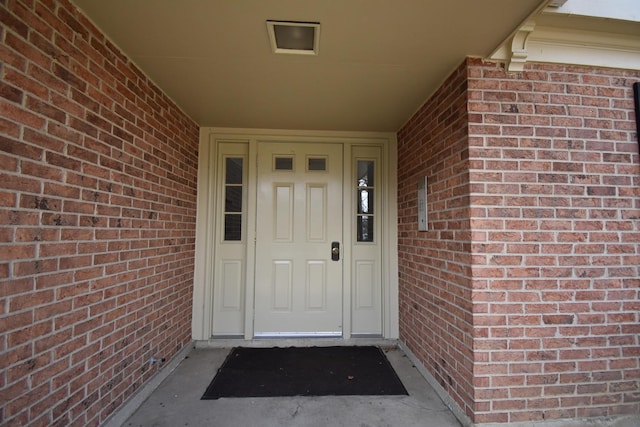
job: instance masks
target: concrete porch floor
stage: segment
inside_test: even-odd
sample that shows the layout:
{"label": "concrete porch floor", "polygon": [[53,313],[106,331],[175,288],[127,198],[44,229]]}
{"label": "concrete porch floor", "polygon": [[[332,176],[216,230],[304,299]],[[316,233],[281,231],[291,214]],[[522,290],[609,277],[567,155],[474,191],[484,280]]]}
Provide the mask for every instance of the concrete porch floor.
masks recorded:
{"label": "concrete porch floor", "polygon": [[230,350],[230,349],[195,348],[122,425],[128,427],[143,427],[214,426],[218,427],[268,426],[346,426],[369,427],[386,426],[457,427],[461,426],[453,414],[400,349],[386,350],[386,355],[408,391],[409,396],[336,396],[314,397],[250,398],[225,398],[217,400],[199,400]]}

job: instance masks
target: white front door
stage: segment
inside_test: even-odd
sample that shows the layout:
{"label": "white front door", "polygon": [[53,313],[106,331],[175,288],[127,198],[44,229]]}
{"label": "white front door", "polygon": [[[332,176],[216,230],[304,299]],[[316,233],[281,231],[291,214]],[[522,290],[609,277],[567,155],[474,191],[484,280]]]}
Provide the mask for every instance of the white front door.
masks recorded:
{"label": "white front door", "polygon": [[254,336],[342,336],[343,284],[342,246],[343,234],[343,203],[342,199],[343,145],[334,143],[322,144],[306,144],[262,142],[258,148],[256,242]]}

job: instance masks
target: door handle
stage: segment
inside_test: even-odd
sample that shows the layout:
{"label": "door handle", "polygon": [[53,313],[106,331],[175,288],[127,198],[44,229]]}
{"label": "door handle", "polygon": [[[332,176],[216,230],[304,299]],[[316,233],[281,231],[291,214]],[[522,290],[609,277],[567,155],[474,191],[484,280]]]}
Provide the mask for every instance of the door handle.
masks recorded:
{"label": "door handle", "polygon": [[331,259],[334,261],[339,261],[340,257],[340,243],[336,241],[335,241],[331,243]]}

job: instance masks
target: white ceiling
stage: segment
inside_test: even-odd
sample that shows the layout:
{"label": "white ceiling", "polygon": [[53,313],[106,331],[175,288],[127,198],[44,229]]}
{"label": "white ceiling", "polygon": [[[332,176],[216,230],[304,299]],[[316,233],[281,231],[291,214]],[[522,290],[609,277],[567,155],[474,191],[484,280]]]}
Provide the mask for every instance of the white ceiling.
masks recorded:
{"label": "white ceiling", "polygon": [[[313,130],[397,131],[466,56],[487,56],[545,1],[538,0],[197,0],[73,0],[135,63],[201,126]],[[320,21],[321,35],[318,56],[299,56],[271,53],[265,20]]]}

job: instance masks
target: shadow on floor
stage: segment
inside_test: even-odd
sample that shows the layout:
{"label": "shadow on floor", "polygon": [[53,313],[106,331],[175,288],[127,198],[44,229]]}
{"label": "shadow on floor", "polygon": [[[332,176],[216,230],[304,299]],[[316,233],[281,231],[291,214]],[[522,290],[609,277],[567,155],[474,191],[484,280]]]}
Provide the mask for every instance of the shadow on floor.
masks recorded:
{"label": "shadow on floor", "polygon": [[387,352],[387,356],[409,393],[409,396],[346,396],[255,398],[225,398],[217,400],[199,400],[228,353],[230,349],[194,349],[123,425],[127,427],[145,427],[214,426],[218,427],[271,426],[339,426],[374,427],[383,426],[458,427],[462,426],[401,350],[394,349]]}

